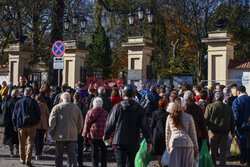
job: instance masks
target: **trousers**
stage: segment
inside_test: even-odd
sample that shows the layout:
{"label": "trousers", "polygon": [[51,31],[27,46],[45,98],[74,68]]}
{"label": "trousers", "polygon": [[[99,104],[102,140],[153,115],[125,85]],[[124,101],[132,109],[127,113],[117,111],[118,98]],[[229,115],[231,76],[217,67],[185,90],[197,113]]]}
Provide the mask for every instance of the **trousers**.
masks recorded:
{"label": "trousers", "polygon": [[[32,158],[32,154],[33,150],[35,137],[36,131],[36,126],[31,127],[25,128],[18,130],[19,145],[20,161],[24,163],[26,158],[26,162],[31,162]],[[25,156],[25,144],[27,138],[27,153]]]}
{"label": "trousers", "polygon": [[72,167],[77,167],[76,152],[75,148],[76,144],[76,141],[56,141],[56,157],[55,161],[56,167],[63,167],[63,155],[65,145],[66,147],[66,151],[68,156],[69,162],[69,166]]}

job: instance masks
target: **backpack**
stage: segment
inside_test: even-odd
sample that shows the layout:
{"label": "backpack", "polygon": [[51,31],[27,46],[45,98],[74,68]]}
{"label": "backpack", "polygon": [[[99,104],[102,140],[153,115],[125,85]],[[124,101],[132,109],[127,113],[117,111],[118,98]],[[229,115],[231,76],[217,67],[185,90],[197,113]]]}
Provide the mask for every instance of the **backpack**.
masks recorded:
{"label": "backpack", "polygon": [[24,125],[28,126],[30,125],[34,125],[38,123],[39,123],[40,119],[36,114],[35,110],[34,105],[31,104],[33,103],[29,104],[26,103],[24,106],[25,114],[24,121]]}
{"label": "backpack", "polygon": [[[156,123],[157,130],[159,130],[159,131],[161,135],[161,136],[165,136],[165,127],[166,121],[168,114],[169,113],[162,113],[162,114],[159,115],[156,120],[157,120]],[[165,114],[166,114],[166,118],[165,115]]]}

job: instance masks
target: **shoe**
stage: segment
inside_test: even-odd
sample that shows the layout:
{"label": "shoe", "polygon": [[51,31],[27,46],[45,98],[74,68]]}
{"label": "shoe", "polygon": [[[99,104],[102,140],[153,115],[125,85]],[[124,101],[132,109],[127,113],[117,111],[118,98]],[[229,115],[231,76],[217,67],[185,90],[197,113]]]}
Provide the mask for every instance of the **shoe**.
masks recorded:
{"label": "shoe", "polygon": [[10,154],[10,158],[13,158],[14,156],[14,154]]}
{"label": "shoe", "polygon": [[34,167],[31,162],[26,162],[26,165],[29,167]]}
{"label": "shoe", "polygon": [[21,164],[25,164],[25,161],[20,161]]}
{"label": "shoe", "polygon": [[237,164],[242,166],[247,162],[244,162],[241,160],[237,162]]}

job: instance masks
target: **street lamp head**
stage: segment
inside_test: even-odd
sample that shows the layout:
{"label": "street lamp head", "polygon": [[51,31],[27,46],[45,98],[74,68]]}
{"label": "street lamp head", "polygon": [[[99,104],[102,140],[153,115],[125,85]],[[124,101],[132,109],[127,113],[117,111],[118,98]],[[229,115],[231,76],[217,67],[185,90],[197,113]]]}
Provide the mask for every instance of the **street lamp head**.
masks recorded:
{"label": "street lamp head", "polygon": [[147,20],[150,25],[153,21],[153,11],[149,8],[147,8],[146,12],[147,16]]}
{"label": "street lamp head", "polygon": [[144,16],[144,11],[142,7],[143,6],[139,6],[138,11],[137,9],[138,18],[141,22],[142,21]]}
{"label": "street lamp head", "polygon": [[67,16],[66,18],[65,16],[64,21],[64,28],[66,31],[69,30],[70,22]]}
{"label": "street lamp head", "polygon": [[78,16],[75,12],[72,18],[72,22],[74,26],[76,26],[78,21]]}
{"label": "street lamp head", "polygon": [[131,26],[134,25],[134,15],[131,11],[128,15],[128,19],[129,23]]}
{"label": "street lamp head", "polygon": [[84,16],[83,14],[80,19],[80,27],[83,31],[86,27],[87,21]]}

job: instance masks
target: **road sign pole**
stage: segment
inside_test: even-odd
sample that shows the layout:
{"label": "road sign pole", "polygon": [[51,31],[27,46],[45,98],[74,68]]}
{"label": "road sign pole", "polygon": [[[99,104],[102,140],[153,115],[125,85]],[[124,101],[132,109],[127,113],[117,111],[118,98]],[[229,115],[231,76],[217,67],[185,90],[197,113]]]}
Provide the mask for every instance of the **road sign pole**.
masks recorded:
{"label": "road sign pole", "polygon": [[58,86],[60,86],[60,69],[58,69]]}

